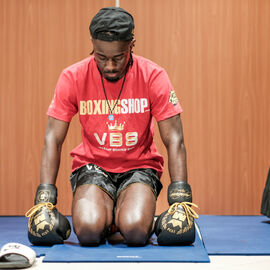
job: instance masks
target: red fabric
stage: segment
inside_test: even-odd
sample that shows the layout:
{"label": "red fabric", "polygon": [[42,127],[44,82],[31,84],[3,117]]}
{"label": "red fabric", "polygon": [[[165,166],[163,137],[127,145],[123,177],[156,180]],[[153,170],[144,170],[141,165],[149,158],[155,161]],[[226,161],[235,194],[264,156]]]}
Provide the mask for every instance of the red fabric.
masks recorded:
{"label": "red fabric", "polygon": [[[172,102],[172,87],[166,72],[156,64],[142,57],[133,55],[133,65],[127,73],[125,84],[117,105],[113,112],[114,118],[113,122],[108,119],[109,111],[102,86],[100,75],[93,57],[87,58],[65,69],[61,74],[56,87],[55,94],[47,113],[51,117],[67,122],[71,121],[72,117],[78,112],[81,125],[82,143],[71,152],[73,159],[72,171],[86,164],[93,163],[108,171],[118,173],[137,168],[153,168],[161,174],[163,170],[163,158],[158,152],[153,140],[153,116],[159,121],[166,119],[182,112],[181,105],[177,101]],[[108,100],[112,109],[121,88],[123,77],[117,82],[113,83],[103,79]]]}

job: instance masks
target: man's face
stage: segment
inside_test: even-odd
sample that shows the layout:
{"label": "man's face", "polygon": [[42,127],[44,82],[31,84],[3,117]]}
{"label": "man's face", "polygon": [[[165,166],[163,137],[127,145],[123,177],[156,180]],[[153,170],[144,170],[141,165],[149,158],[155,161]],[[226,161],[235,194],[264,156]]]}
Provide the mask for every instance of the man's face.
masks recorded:
{"label": "man's face", "polygon": [[124,75],[126,66],[127,66],[130,57],[130,53],[132,46],[133,42],[121,41],[111,41],[113,42],[99,40],[97,39],[92,39],[93,46],[94,50],[94,56],[99,69],[103,77],[110,81],[116,81],[120,79]]}

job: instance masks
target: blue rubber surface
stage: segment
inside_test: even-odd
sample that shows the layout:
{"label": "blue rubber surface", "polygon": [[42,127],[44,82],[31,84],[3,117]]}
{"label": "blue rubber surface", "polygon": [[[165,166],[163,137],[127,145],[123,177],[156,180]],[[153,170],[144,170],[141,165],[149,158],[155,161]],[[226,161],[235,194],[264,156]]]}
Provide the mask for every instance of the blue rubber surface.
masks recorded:
{"label": "blue rubber surface", "polygon": [[47,252],[43,262],[210,262],[208,255],[203,244],[198,235],[196,235],[196,240],[193,245],[189,246],[173,247],[158,246],[156,240],[155,234],[151,239],[149,244],[143,247],[127,247],[125,244],[121,243],[112,244],[107,242],[99,247],[82,247],[71,238],[69,244],[57,245],[54,246]]}
{"label": "blue rubber surface", "polygon": [[270,219],[264,216],[221,216],[201,215],[197,221],[202,235],[205,246],[209,255],[270,255]]}
{"label": "blue rubber surface", "polygon": [[270,219],[263,216],[221,216],[201,215],[197,221],[203,239],[203,243],[197,235],[194,245],[183,247],[162,247],[157,245],[155,236],[154,234],[149,245],[142,247],[128,247],[121,243],[106,243],[98,247],[81,247],[78,243],[76,236],[72,233],[70,238],[62,245],[56,245],[52,247],[44,247],[34,246],[28,241],[27,234],[27,218],[23,217],[5,216],[0,217],[0,247],[9,242],[17,242],[33,248],[38,256],[46,255],[44,261],[51,262],[87,262],[92,261],[99,262],[109,261],[128,262],[137,261],[166,262],[209,262],[209,255],[270,255]]}
{"label": "blue rubber surface", "polygon": [[[209,262],[209,257],[203,244],[198,235],[196,235],[196,240],[194,244],[190,246],[176,247],[162,247],[157,245],[155,234],[151,239],[150,243],[144,247],[128,247],[120,241],[116,239],[113,240],[97,247],[81,247],[78,242],[77,238],[73,232],[68,240],[62,245],[55,245],[51,247],[45,247],[33,246],[28,240],[27,233],[28,229],[27,225],[28,219],[24,217],[0,217],[0,247],[9,242],[17,242],[33,248],[38,256],[45,255],[44,262]],[[117,239],[117,234],[115,236]],[[71,221],[70,216],[69,219]]]}

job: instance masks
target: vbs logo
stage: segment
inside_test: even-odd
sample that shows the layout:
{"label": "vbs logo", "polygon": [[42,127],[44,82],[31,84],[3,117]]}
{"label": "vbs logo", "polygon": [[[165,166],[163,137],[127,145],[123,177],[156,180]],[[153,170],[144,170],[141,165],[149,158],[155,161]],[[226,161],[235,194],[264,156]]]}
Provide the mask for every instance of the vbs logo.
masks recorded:
{"label": "vbs logo", "polygon": [[114,124],[110,123],[107,123],[108,131],[110,131],[110,133],[104,132],[101,137],[98,133],[94,133],[94,135],[96,139],[100,146],[104,146],[106,142],[108,142],[110,147],[117,147],[126,146],[128,147],[136,145],[138,142],[138,133],[136,132],[130,132],[124,133],[123,131],[125,126],[125,122],[121,123],[118,125],[116,120]]}

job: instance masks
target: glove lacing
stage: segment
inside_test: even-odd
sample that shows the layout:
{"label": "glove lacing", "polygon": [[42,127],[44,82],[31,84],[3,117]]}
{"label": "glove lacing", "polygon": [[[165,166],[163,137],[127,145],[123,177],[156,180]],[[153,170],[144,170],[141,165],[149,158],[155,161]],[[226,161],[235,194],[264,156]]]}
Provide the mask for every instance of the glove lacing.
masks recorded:
{"label": "glove lacing", "polygon": [[183,202],[179,203],[177,202],[173,204],[172,204],[169,209],[168,212],[171,216],[172,215],[177,211],[178,207],[178,206],[182,206],[183,210],[184,209],[187,219],[189,227],[191,224],[190,217],[193,217],[195,219],[199,218],[199,216],[195,211],[195,210],[190,207],[193,206],[197,208],[199,207],[195,204],[190,202]]}
{"label": "glove lacing", "polygon": [[[35,205],[25,213],[25,217],[30,218],[35,215],[37,211],[39,211],[41,208],[46,207],[47,207],[48,210],[53,210],[55,207],[56,206],[49,202],[43,202],[45,203],[40,203],[36,205]],[[29,220],[28,226],[30,229],[30,219]]]}

